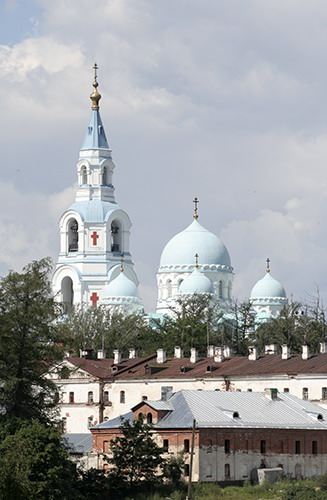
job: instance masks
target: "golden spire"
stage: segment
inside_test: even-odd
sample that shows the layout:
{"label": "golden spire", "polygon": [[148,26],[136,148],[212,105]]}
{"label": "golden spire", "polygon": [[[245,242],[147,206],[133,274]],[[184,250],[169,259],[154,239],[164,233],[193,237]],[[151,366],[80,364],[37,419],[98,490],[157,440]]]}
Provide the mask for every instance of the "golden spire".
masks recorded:
{"label": "golden spire", "polygon": [[196,252],[195,257],[195,267],[197,270],[199,266],[198,262],[199,260],[199,256]]}
{"label": "golden spire", "polygon": [[268,257],[266,260],[266,265],[267,263],[266,268],[266,272],[269,273],[270,273],[270,260]]}
{"label": "golden spire", "polygon": [[94,72],[94,79],[93,84],[94,90],[90,96],[90,98],[92,102],[92,109],[96,110],[99,109],[99,100],[101,99],[101,95],[98,91],[97,88],[99,84],[97,81],[97,73],[98,67],[96,62],[93,66]]}
{"label": "golden spire", "polygon": [[120,265],[120,272],[123,272],[124,270],[124,258],[123,254],[121,254]]}
{"label": "golden spire", "polygon": [[194,219],[198,219],[198,205],[199,201],[197,197],[196,196],[193,200],[194,206],[194,212],[193,217]]}

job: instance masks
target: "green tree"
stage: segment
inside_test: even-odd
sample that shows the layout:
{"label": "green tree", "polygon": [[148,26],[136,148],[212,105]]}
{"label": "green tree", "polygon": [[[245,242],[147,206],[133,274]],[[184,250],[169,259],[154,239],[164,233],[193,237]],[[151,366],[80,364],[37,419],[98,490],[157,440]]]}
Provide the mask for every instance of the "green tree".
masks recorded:
{"label": "green tree", "polygon": [[50,259],[44,259],[38,262],[33,262],[25,267],[21,273],[11,271],[7,277],[0,279],[0,394],[1,420],[24,419],[36,418],[46,422],[49,418],[50,410],[54,408],[56,403],[56,388],[45,376],[51,363],[61,358],[61,350],[55,326],[55,321],[57,314],[49,280],[49,273],[51,269]]}
{"label": "green tree", "polygon": [[112,457],[107,459],[112,466],[110,473],[110,477],[112,484],[128,487],[131,491],[140,486],[152,486],[158,483],[161,477],[159,474],[164,464],[164,460],[161,456],[164,450],[157,445],[152,438],[152,427],[144,422],[142,416],[132,421],[122,419],[122,424],[120,428],[122,436],[115,438],[111,443],[111,449]]}
{"label": "green tree", "polygon": [[31,422],[21,421],[21,427],[13,434],[7,435],[0,445],[0,499],[5,500],[43,500],[72,499],[77,498],[74,493],[74,486],[77,478],[75,467],[68,457],[68,452],[62,441],[59,431],[35,420]]}

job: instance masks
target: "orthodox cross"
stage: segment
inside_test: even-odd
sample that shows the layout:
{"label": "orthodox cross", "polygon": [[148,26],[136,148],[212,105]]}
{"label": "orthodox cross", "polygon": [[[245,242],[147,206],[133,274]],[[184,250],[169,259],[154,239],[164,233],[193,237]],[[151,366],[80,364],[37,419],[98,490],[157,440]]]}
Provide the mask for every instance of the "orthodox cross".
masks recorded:
{"label": "orthodox cross", "polygon": [[99,237],[99,236],[95,230],[91,235],[91,239],[93,240],[93,246],[96,246],[97,244],[97,240]]}
{"label": "orthodox cross", "polygon": [[124,270],[124,258],[123,254],[121,254],[120,267],[120,271],[123,272]]}
{"label": "orthodox cross", "polygon": [[196,252],[195,257],[195,267],[198,268],[198,264],[199,256]]}
{"label": "orthodox cross", "polygon": [[195,197],[193,201],[194,205],[194,211],[193,218],[196,219],[198,218],[198,205],[199,201],[197,197]]}
{"label": "orthodox cross", "polygon": [[93,67],[94,71],[94,80],[97,81],[97,73],[98,67],[97,63],[94,63]]}
{"label": "orthodox cross", "polygon": [[268,257],[266,260],[267,267],[266,268],[266,272],[269,273],[270,271],[270,260]]}
{"label": "orthodox cross", "polygon": [[97,304],[97,300],[98,302],[99,298],[96,292],[93,292],[90,298],[91,302],[92,302],[92,306],[96,306]]}

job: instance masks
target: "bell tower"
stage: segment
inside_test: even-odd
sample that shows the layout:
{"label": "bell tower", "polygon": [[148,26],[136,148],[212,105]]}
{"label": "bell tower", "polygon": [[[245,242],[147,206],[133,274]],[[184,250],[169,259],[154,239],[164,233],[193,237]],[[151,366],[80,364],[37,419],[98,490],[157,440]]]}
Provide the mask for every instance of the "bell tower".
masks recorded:
{"label": "bell tower", "polygon": [[57,300],[66,304],[68,308],[73,305],[84,304],[93,306],[100,303],[103,296],[104,287],[112,280],[119,275],[121,258],[123,255],[125,266],[125,273],[131,281],[138,287],[138,280],[134,269],[129,247],[129,243],[131,224],[129,217],[117,204],[114,196],[113,173],[115,167],[109,145],[99,111],[99,102],[102,96],[98,91],[97,71],[99,66],[93,65],[94,72],[93,91],[90,96],[92,104],[91,116],[77,164],[77,185],[75,202],[64,212],[59,221],[60,235],[60,251],[53,278],[53,291]]}

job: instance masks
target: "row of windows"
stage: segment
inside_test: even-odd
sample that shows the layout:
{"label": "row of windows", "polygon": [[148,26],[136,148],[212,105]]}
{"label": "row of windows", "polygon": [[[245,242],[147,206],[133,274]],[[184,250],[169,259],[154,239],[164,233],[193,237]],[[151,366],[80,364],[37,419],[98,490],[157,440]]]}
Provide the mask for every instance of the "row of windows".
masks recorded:
{"label": "row of windows", "polygon": [[[167,298],[171,298],[173,295],[172,288],[173,290],[173,284],[171,279],[168,279],[166,283],[167,291]],[[219,280],[218,287],[218,296],[219,298],[223,298],[223,282]],[[231,284],[229,284],[228,287],[228,298],[231,298]],[[180,279],[177,283],[177,287],[179,288],[183,281],[183,279]],[[163,283],[160,280],[159,284],[160,290],[161,288]]]}
{"label": "row of windows", "polygon": [[[267,454],[267,444],[266,440],[260,440],[260,454]],[[227,455],[231,452],[231,443],[229,439],[224,440],[224,450]],[[296,440],[294,444],[294,450],[295,454],[301,454],[301,441]],[[315,440],[311,442],[311,453],[315,455],[318,453],[318,444]],[[284,441],[280,439],[279,446],[279,452],[284,454]],[[211,454],[212,446],[212,440],[207,448],[207,452]],[[245,451],[249,451],[249,444],[247,439],[245,445]]]}
{"label": "row of windows", "polygon": [[[104,167],[102,171],[101,181],[102,185],[108,185],[109,181],[108,168],[106,167]],[[88,174],[87,169],[84,165],[81,170],[81,184],[84,185],[88,184]]]}
{"label": "row of windows", "polygon": [[[79,228],[78,223],[76,219],[70,219],[67,226],[68,232],[68,252],[77,252],[79,249],[79,234],[78,232]],[[111,252],[122,252],[123,247],[122,242],[122,227],[120,221],[114,220],[111,224]],[[94,245],[96,246],[98,235],[95,234],[91,236]]]}
{"label": "row of windows", "polygon": [[[87,397],[87,403],[94,403],[94,396],[93,391],[89,391]],[[103,400],[104,404],[109,403],[109,393],[108,391],[104,391],[103,394]],[[69,392],[69,396],[68,399],[69,403],[75,403],[75,393],[73,392]]]}

